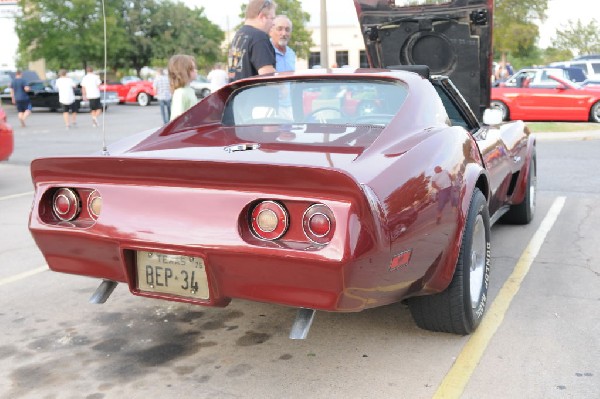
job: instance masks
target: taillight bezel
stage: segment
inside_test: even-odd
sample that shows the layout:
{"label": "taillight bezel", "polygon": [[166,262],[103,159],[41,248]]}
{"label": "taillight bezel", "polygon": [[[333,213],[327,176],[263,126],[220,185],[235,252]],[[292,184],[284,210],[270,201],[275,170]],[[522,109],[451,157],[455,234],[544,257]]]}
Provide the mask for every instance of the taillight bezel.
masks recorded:
{"label": "taillight bezel", "polygon": [[[76,190],[70,188],[66,188],[62,187],[55,191],[52,197],[52,208],[54,216],[61,221],[66,222],[72,221],[78,217],[81,211],[81,199]],[[61,212],[59,208],[58,202],[60,198],[66,199],[69,205],[69,209],[65,212]]]}
{"label": "taillight bezel", "polygon": [[[317,244],[324,245],[328,244],[331,240],[335,231],[335,217],[333,212],[327,205],[320,203],[316,203],[307,208],[303,215],[302,225],[305,236],[312,242]],[[329,228],[327,232],[323,234],[318,234],[313,231],[310,225],[311,219],[317,215],[322,215],[329,221]]]}
{"label": "taillight bezel", "polygon": [[[269,200],[265,200],[257,203],[250,211],[250,225],[252,234],[259,239],[267,241],[273,241],[282,237],[288,230],[290,223],[289,213],[283,204],[277,201]],[[273,212],[277,218],[277,225],[271,231],[264,230],[260,227],[259,216],[264,212]]]}

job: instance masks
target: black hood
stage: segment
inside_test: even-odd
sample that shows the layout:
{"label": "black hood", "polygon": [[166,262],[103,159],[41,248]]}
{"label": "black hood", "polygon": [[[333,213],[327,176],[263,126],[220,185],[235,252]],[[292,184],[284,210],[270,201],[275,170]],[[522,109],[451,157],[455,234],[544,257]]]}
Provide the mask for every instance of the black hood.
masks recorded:
{"label": "black hood", "polygon": [[[492,68],[492,26],[493,0],[354,0],[365,43],[370,66],[376,68],[386,68],[397,65],[428,65],[433,75],[444,75],[449,77],[458,88],[476,114],[481,117],[484,109],[489,106]],[[423,4],[406,6],[400,4]]]}

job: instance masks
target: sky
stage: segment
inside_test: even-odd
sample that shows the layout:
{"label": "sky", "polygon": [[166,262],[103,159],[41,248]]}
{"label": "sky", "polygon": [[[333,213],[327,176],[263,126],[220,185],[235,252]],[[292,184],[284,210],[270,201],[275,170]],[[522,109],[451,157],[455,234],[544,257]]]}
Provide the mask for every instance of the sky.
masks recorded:
{"label": "sky", "polygon": [[[583,23],[588,23],[596,14],[590,10],[590,0],[548,0],[548,7],[547,20],[540,27],[540,37],[539,46],[543,48],[549,47],[557,29],[564,28],[569,20],[581,19]],[[247,0],[181,0],[190,7],[204,7],[206,16],[223,29],[232,29],[241,21],[239,15],[241,7]],[[2,5],[2,1],[7,0],[0,0],[0,69],[14,68],[14,55],[16,51],[18,42],[14,29],[14,21],[7,17],[6,9],[13,6]],[[358,24],[352,0],[327,0],[328,25],[343,25]],[[312,16],[308,26],[320,26],[320,0],[301,0],[302,7]]]}

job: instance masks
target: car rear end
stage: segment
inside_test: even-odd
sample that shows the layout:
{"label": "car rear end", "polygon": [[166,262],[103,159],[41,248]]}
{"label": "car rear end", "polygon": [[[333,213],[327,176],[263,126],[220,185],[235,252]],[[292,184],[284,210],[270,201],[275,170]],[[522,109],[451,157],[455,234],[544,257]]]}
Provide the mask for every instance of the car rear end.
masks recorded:
{"label": "car rear end", "polygon": [[357,311],[369,306],[369,291],[355,288],[370,284],[363,274],[375,264],[389,264],[389,243],[380,242],[382,235],[362,187],[346,173],[320,168],[249,164],[242,165],[204,161],[98,158],[37,159],[31,166],[36,191],[29,229],[52,270],[126,283],[135,295],[213,306],[225,306],[232,297],[271,302],[298,307],[336,311]]}

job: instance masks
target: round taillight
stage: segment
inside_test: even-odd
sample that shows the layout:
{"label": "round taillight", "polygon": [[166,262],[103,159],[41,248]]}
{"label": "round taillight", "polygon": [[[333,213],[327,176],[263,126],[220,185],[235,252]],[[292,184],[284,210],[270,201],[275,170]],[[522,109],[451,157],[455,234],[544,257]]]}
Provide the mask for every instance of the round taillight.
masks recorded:
{"label": "round taillight", "polygon": [[53,200],[53,210],[56,217],[63,221],[70,221],[76,218],[79,214],[81,206],[79,197],[74,190],[66,188],[61,188],[54,193]]}
{"label": "round taillight", "polygon": [[92,218],[96,219],[99,217],[102,207],[102,198],[98,192],[99,191],[93,190],[89,195],[87,204],[89,213]]}
{"label": "round taillight", "polygon": [[303,227],[305,235],[312,241],[319,244],[327,244],[332,238],[335,226],[335,219],[332,211],[326,205],[320,204],[314,204],[305,211],[303,219]]}
{"label": "round taillight", "polygon": [[279,203],[272,201],[263,201],[255,206],[252,210],[251,215],[251,227],[254,234],[259,238],[267,240],[274,240],[279,238],[287,231],[289,224],[289,220],[287,210]]}

